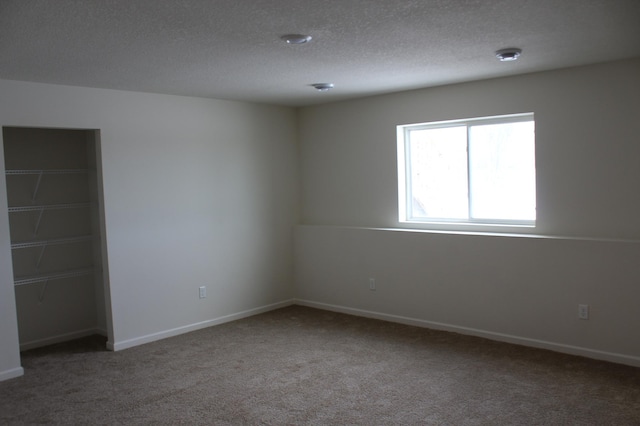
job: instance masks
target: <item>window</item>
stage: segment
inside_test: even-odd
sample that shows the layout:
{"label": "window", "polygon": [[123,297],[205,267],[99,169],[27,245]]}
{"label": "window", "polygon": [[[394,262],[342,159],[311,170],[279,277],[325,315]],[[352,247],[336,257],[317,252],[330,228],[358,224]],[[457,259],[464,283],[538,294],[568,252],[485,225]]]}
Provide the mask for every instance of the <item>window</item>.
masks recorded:
{"label": "window", "polygon": [[399,216],[400,222],[423,223],[449,223],[495,225],[534,226],[536,217],[535,156],[535,130],[533,113],[398,126]]}

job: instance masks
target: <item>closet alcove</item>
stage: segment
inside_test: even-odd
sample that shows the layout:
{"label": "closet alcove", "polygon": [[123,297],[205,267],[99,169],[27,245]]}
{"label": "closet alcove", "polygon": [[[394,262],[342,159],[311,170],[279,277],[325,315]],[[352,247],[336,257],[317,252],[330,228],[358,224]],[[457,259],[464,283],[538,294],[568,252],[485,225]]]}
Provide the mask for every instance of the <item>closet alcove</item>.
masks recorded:
{"label": "closet alcove", "polygon": [[2,127],[12,257],[20,349],[25,350],[95,334],[109,335],[110,316],[103,270],[106,260],[102,235],[104,228],[99,170],[98,130],[88,130],[10,127]]}

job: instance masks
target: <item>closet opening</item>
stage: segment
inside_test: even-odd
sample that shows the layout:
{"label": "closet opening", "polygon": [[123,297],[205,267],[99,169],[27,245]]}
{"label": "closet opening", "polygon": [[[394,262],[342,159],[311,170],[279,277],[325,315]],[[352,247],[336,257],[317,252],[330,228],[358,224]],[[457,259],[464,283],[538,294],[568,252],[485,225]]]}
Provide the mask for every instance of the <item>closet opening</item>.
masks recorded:
{"label": "closet opening", "polygon": [[106,248],[102,185],[100,138],[99,130],[13,127],[3,127],[2,130],[14,283],[20,346],[22,351],[93,335],[102,335],[113,341]]}

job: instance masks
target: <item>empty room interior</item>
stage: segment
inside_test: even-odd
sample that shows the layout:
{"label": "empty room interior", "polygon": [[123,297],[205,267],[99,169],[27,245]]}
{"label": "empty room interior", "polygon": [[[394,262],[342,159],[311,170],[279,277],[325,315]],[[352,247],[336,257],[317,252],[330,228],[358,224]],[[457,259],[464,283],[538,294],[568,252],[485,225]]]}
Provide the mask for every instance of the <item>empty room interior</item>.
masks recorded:
{"label": "empty room interior", "polygon": [[[24,360],[29,353],[91,336],[102,336],[100,356],[116,357],[209,330],[237,327],[240,334],[258,325],[232,326],[282,312],[288,319],[317,324],[309,336],[325,330],[320,319],[373,321],[369,324],[475,339],[478,345],[497,343],[622,368],[640,384],[640,87],[640,3],[635,0],[443,1],[430,0],[312,1],[1,0],[0,11],[0,389],[28,380],[31,372]],[[518,158],[482,183],[475,158],[490,144],[477,142],[483,129],[521,124],[530,130],[529,149],[499,159]],[[461,164],[435,164],[448,154],[434,139],[453,128],[462,130]],[[320,416],[301,417],[261,417],[265,424],[327,423],[373,424],[364,418]],[[454,417],[378,417],[381,424],[464,424]],[[626,400],[627,420],[640,413],[640,389]],[[478,424],[515,423],[487,414]],[[465,207],[439,208],[459,194]],[[255,417],[238,417],[240,424],[260,423]],[[436,188],[435,180],[459,183]],[[558,418],[538,418],[539,424],[556,422]],[[234,423],[233,417],[219,418],[218,424]],[[269,340],[255,331],[256,343]],[[300,379],[292,368],[289,381]],[[172,359],[180,361],[180,345]]]}

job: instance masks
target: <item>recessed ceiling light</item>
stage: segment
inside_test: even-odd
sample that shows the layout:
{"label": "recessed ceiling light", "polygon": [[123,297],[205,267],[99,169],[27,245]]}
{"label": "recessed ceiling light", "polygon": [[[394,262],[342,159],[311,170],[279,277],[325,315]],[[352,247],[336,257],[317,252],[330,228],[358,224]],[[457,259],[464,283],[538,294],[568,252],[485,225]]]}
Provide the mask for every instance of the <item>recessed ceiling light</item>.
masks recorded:
{"label": "recessed ceiling light", "polygon": [[308,35],[298,34],[289,34],[281,36],[281,39],[285,41],[288,44],[304,44],[310,41],[311,41],[312,37]]}
{"label": "recessed ceiling light", "polygon": [[518,48],[505,48],[507,49],[502,49],[495,52],[496,57],[501,61],[514,61],[518,59],[522,52],[522,50]]}
{"label": "recessed ceiling light", "polygon": [[317,90],[323,92],[328,91],[334,87],[334,84],[332,83],[317,83],[310,85],[312,86]]}

